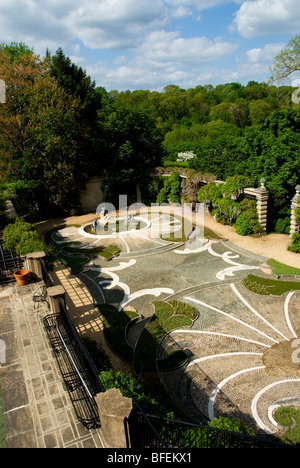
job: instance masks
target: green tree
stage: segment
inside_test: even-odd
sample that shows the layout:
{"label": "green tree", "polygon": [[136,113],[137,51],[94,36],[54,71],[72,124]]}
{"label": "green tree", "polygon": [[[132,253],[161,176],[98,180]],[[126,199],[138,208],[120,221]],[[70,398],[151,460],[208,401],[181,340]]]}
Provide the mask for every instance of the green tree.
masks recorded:
{"label": "green tree", "polygon": [[79,98],[82,103],[86,103],[95,89],[95,84],[82,68],[74,64],[69,57],[66,57],[62,49],[60,47],[54,56],[50,57],[49,69],[51,77],[54,77],[57,84],[69,94],[76,98]]}
{"label": "green tree", "polygon": [[222,186],[218,185],[214,182],[211,182],[206,185],[202,187],[201,188],[198,193],[198,201],[201,203],[206,203],[209,207],[210,209],[216,206],[218,202],[218,200],[222,198],[223,196]]}
{"label": "green tree", "polygon": [[271,73],[271,80],[278,82],[282,81],[289,77],[293,72],[300,70],[300,35],[295,35],[289,42],[287,46],[275,57],[274,63],[270,69]]}
{"label": "green tree", "polygon": [[251,101],[249,104],[249,117],[252,124],[253,125],[259,125],[263,123],[268,115],[272,112],[272,108],[270,104],[267,102],[263,100],[254,100],[256,101]]}
{"label": "green tree", "polygon": [[170,201],[173,203],[178,203],[178,205],[181,201],[181,178],[179,173],[177,172],[173,172],[171,176],[171,184],[170,197]]}
{"label": "green tree", "polygon": [[[84,136],[84,130],[81,126],[79,117],[81,109],[80,101],[69,95],[53,81],[47,70],[47,60],[43,60],[23,46],[11,45],[13,46],[0,48],[0,57],[1,73],[4,80],[8,84],[6,104],[2,105],[0,109],[0,164],[2,179],[12,182],[23,182],[30,185],[30,190],[35,193],[28,212],[40,213],[44,216],[50,214],[52,209],[59,209],[63,212],[78,208],[78,190],[84,183],[84,176],[81,166],[82,156],[80,144],[81,140]],[[39,196],[42,191],[44,196]]]}
{"label": "green tree", "polygon": [[300,142],[299,121],[300,115],[299,111],[296,107],[285,110],[276,111],[270,114],[262,125],[257,127],[253,127],[245,132],[244,136],[236,141],[237,145],[236,149],[237,157],[235,170],[249,177],[251,183],[250,186],[259,187],[261,178],[266,178],[266,187],[269,192],[268,230],[273,230],[278,219],[284,219],[289,216],[290,205],[290,201],[294,194],[294,189],[300,179]]}
{"label": "green tree", "polygon": [[112,203],[116,203],[120,194],[124,194],[134,195],[136,192],[136,184],[145,178],[149,169],[160,166],[163,154],[161,133],[157,130],[154,120],[145,112],[122,104],[112,104],[107,113],[105,108],[99,114],[98,128],[100,136],[99,141],[102,145],[102,151],[106,154],[105,165],[99,159],[98,163],[99,173],[105,174],[109,179],[106,187],[107,195]]}

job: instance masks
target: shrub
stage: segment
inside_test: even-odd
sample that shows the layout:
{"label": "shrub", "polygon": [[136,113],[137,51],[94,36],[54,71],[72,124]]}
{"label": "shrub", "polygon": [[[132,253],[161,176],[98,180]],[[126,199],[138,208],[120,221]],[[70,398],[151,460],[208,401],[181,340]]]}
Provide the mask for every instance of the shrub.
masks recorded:
{"label": "shrub", "polygon": [[291,240],[291,247],[290,245],[289,250],[296,253],[300,253],[300,233],[294,233]]}
{"label": "shrub", "polygon": [[[300,224],[300,206],[296,209],[295,215],[296,217],[296,222]],[[299,198],[298,203],[300,205],[300,200]]]}
{"label": "shrub", "polygon": [[121,371],[117,371],[110,369],[110,370],[101,372],[99,376],[102,383],[106,391],[113,388],[118,388],[124,397],[130,398],[134,397],[136,401],[140,404],[143,410],[147,413],[154,414],[158,416],[165,417],[174,418],[174,413],[167,403],[163,401],[159,401],[156,397],[154,398],[146,393],[145,388],[138,382],[136,378],[127,375]]}
{"label": "shrub", "polygon": [[3,232],[4,249],[8,250],[12,250],[16,251],[19,255],[24,256],[30,253],[40,251],[45,251],[46,247],[43,241],[40,239],[38,234],[33,225],[30,224],[19,218],[17,218],[14,223],[10,224],[6,226]]}
{"label": "shrub", "polygon": [[277,233],[281,233],[288,234],[290,233],[290,218],[286,217],[288,218],[282,219],[278,219],[275,225],[274,231]]}
{"label": "shrub", "polygon": [[4,249],[9,250],[15,250],[23,235],[27,233],[33,232],[33,226],[30,224],[24,221],[20,218],[17,218],[14,223],[10,224],[6,226],[3,232]]}
{"label": "shrub", "polygon": [[246,212],[242,212],[238,217],[235,225],[237,234],[241,235],[242,236],[246,236],[252,234],[252,229],[251,220],[249,216]]}
{"label": "shrub", "polygon": [[235,419],[230,419],[226,417],[219,417],[208,423],[209,427],[215,428],[231,432],[234,432],[247,435],[250,436],[255,436],[255,431],[251,428],[245,425],[240,421]]}
{"label": "shrub", "polygon": [[240,204],[240,208],[242,212],[241,212],[236,221],[236,232],[240,235],[244,236],[253,234],[257,234],[262,232],[262,228],[259,223],[256,205],[256,203],[254,200],[244,199]]}
{"label": "shrub", "polygon": [[24,232],[19,242],[16,247],[16,253],[21,256],[24,256],[30,253],[35,252],[44,251],[45,249],[44,243],[40,240],[36,231],[32,231],[34,232]]}

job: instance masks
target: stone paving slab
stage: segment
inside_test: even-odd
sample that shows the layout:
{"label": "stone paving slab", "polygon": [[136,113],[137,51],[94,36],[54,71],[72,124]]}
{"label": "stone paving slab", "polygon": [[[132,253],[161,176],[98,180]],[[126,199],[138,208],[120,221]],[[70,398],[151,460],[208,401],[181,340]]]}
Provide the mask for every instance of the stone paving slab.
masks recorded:
{"label": "stone paving slab", "polygon": [[7,448],[104,448],[98,430],[88,430],[78,421],[67,391],[65,387],[43,324],[43,318],[49,311],[46,304],[41,304],[38,311],[34,310],[32,299],[33,292],[37,289],[38,284],[31,284],[21,288],[15,285],[0,289],[0,337],[6,344],[6,362],[0,365],[0,382],[2,389],[3,405],[5,421]]}

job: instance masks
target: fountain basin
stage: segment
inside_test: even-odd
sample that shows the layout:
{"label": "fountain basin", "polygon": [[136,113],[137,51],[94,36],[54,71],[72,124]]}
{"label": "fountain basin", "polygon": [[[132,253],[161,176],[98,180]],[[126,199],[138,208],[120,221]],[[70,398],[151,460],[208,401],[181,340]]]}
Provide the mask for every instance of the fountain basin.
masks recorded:
{"label": "fountain basin", "polygon": [[85,237],[95,238],[116,237],[114,236],[125,235],[131,233],[135,231],[144,231],[150,228],[151,223],[148,219],[136,216],[129,221],[127,216],[121,217],[107,220],[107,221],[102,222],[101,218],[98,222],[98,225],[96,230],[93,229],[93,223],[88,223],[84,225],[79,228],[79,234]]}

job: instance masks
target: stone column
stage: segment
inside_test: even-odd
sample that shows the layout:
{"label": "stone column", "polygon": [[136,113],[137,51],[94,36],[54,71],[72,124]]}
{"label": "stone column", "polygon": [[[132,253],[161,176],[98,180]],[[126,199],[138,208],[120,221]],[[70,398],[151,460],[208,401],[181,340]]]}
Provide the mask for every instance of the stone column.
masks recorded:
{"label": "stone column", "polygon": [[130,398],[123,397],[119,389],[114,388],[103,393],[96,395],[95,400],[98,406],[101,425],[101,435],[106,448],[117,448],[115,449],[129,448],[125,430],[125,419],[129,417],[132,411],[133,406],[132,401]]}
{"label": "stone column", "polygon": [[300,207],[299,202],[298,204],[300,197],[300,185],[297,185],[296,188],[296,195],[293,197],[291,205],[291,223],[290,236],[291,236],[295,233],[299,232],[300,226],[297,222],[296,219],[296,209]]}
{"label": "stone column", "polygon": [[255,198],[257,202],[257,210],[259,222],[262,227],[264,233],[265,232],[266,234],[267,228],[267,220],[268,200],[269,194],[266,188],[265,187],[265,179],[261,179],[261,187],[257,189],[251,188],[245,188],[244,191],[245,194],[250,196],[251,198]]}
{"label": "stone column", "polygon": [[65,306],[65,291],[63,287],[61,286],[55,286],[47,289],[47,293],[49,298],[50,305],[50,309],[52,314],[59,314],[60,312],[59,297],[63,302]]}
{"label": "stone column", "polygon": [[42,264],[41,263],[46,256],[45,252],[35,252],[26,255],[27,264],[28,266],[28,270],[32,273],[40,280],[44,279],[43,278]]}
{"label": "stone column", "polygon": [[257,209],[259,221],[262,227],[264,233],[267,231],[267,220],[268,200],[269,194],[265,187],[265,181],[263,178],[261,181],[261,186],[257,191]]}

